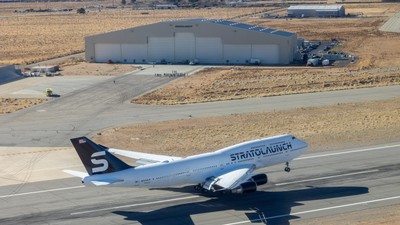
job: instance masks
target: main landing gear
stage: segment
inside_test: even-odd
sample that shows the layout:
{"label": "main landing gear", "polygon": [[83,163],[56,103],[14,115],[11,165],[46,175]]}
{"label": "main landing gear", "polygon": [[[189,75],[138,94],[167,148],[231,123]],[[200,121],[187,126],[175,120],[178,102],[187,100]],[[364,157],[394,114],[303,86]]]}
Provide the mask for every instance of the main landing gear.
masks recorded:
{"label": "main landing gear", "polygon": [[286,172],[290,172],[291,170],[289,166],[289,162],[286,162],[286,166],[284,170]]}
{"label": "main landing gear", "polygon": [[198,192],[204,192],[204,187],[203,189],[201,184],[196,185],[194,186],[194,190]]}

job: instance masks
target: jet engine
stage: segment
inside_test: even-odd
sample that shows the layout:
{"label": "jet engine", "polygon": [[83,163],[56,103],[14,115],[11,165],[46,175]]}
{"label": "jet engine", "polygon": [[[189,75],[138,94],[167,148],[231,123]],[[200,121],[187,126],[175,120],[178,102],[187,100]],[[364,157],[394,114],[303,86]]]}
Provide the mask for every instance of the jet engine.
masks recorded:
{"label": "jet engine", "polygon": [[268,178],[266,174],[256,174],[258,175],[254,175],[251,180],[252,180],[258,185],[256,186],[266,184],[268,182]]}
{"label": "jet engine", "polygon": [[234,189],[232,189],[232,193],[237,194],[242,194],[251,193],[257,191],[257,184],[255,182],[251,181],[243,183],[236,188]]}

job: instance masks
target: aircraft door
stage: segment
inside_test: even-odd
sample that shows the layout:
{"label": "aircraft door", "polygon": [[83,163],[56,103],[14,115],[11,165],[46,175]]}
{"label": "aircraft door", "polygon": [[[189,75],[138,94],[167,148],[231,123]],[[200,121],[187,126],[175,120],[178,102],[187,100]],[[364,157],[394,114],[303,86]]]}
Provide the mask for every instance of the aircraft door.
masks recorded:
{"label": "aircraft door", "polygon": [[221,162],[220,160],[218,165],[221,171],[222,170],[225,168],[225,162],[221,160]]}

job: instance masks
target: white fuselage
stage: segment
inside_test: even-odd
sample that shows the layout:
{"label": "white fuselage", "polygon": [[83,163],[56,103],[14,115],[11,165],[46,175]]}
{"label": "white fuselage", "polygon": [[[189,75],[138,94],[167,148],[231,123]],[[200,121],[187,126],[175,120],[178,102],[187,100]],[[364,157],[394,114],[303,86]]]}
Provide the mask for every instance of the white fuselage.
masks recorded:
{"label": "white fuselage", "polygon": [[83,183],[88,186],[92,185],[91,181],[102,180],[119,180],[109,185],[110,186],[156,187],[162,187],[179,186],[187,184],[196,184],[201,183],[211,177],[215,177],[235,169],[243,165],[254,165],[255,169],[282,163],[288,162],[299,156],[307,149],[308,145],[304,142],[295,138],[291,135],[283,135],[270,138],[266,138],[243,143],[229,147],[210,153],[201,154],[169,162],[163,162],[140,166],[133,168],[111,173],[89,176],[84,178]]}

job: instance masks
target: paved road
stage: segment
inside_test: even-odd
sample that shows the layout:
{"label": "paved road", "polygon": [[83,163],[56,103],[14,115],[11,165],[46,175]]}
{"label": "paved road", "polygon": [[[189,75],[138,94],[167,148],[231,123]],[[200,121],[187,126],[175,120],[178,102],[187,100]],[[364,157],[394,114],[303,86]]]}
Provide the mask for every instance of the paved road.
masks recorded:
{"label": "paved road", "polygon": [[393,32],[400,33],[400,13],[396,13],[398,14],[395,14],[386,21],[379,29],[380,31]]}
{"label": "paved road", "polygon": [[[129,103],[123,104],[138,95],[151,90],[172,80],[172,78],[157,78],[153,76],[144,76],[126,75],[116,78],[112,78],[88,87],[70,93],[41,105],[14,113],[0,116],[0,145],[7,146],[68,146],[64,140],[77,135],[86,134],[99,128],[103,128],[113,125],[113,121],[117,120],[121,113],[118,112],[118,108],[125,105],[125,108],[129,109]],[[106,121],[102,121],[101,115],[107,118]]]}
{"label": "paved road", "polygon": [[14,146],[49,147],[70,146],[69,139],[81,135],[92,135],[101,130],[109,127],[130,124],[168,120],[225,115],[254,112],[281,110],[294,108],[319,106],[343,103],[385,99],[396,97],[400,97],[400,86],[393,86],[376,88],[314,93],[264,98],[258,98],[219,102],[171,106],[155,106],[137,105],[129,103],[130,99],[169,82],[175,78],[140,75],[133,73],[126,75],[97,82],[92,86],[77,90],[41,105],[22,110],[15,113],[0,116],[0,146]]}
{"label": "paved road", "polygon": [[268,173],[270,182],[261,188],[258,192],[246,195],[239,195],[216,197],[205,197],[192,192],[191,188],[180,188],[165,190],[155,190],[120,188],[83,188],[80,184],[80,180],[75,178],[0,187],[0,224],[145,224],[247,224],[253,222],[272,224],[288,224],[295,221],[300,222],[304,219],[374,208],[395,204],[400,204],[400,190],[397,186],[400,182],[400,165],[397,160],[400,153],[400,143],[395,143],[390,146],[372,146],[367,149],[352,149],[334,152],[306,155],[292,163],[292,171],[289,175],[283,171],[284,165],[270,167],[259,171]]}

